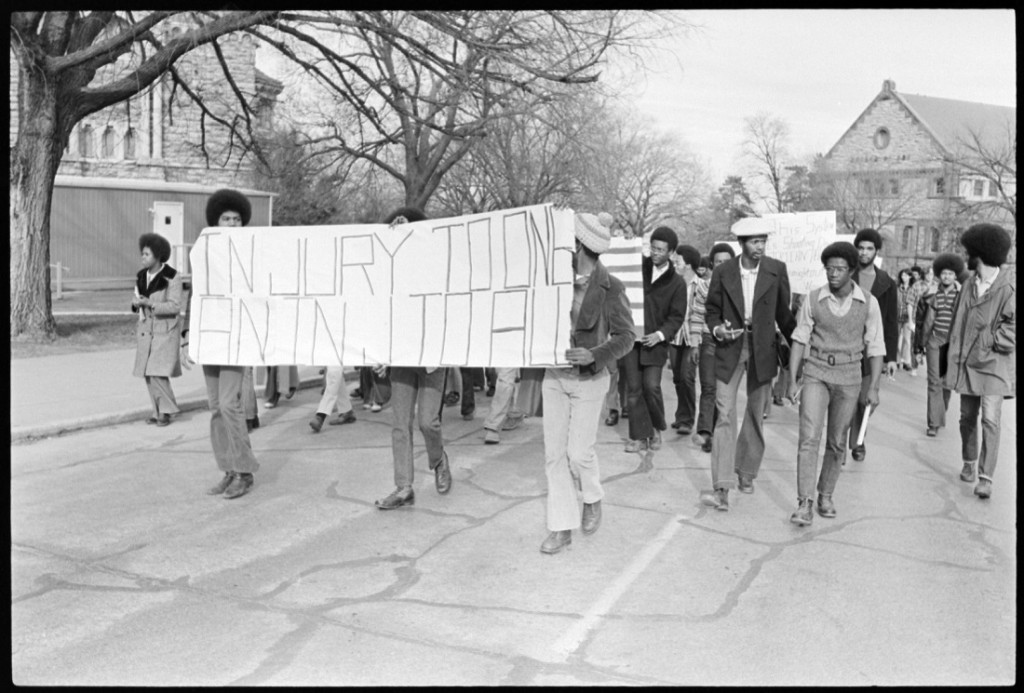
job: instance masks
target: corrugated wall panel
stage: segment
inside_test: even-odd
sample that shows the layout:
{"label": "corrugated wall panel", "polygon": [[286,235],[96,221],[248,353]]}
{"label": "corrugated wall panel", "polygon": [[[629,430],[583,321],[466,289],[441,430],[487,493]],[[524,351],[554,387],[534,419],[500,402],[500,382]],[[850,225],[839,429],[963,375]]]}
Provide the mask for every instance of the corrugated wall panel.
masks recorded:
{"label": "corrugated wall panel", "polygon": [[[124,283],[128,286],[140,266],[137,239],[143,233],[151,231],[153,224],[151,210],[155,201],[180,202],[184,203],[184,235],[186,243],[193,243],[206,224],[205,207],[209,195],[186,192],[134,190],[55,186],[51,213],[51,263],[61,262],[72,270],[65,283],[68,287],[87,286],[91,283]],[[250,196],[253,208],[250,225],[269,225],[269,196]]]}

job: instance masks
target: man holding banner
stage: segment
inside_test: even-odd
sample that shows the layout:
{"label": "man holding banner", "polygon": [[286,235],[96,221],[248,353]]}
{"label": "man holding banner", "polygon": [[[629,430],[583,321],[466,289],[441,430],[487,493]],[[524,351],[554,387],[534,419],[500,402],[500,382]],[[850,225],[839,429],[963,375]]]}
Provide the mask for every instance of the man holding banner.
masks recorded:
{"label": "man holding banner", "polygon": [[[753,494],[753,480],[757,475],[764,451],[763,415],[770,393],[771,383],[778,370],[775,342],[776,323],[786,339],[790,338],[796,323],[789,306],[791,298],[786,263],[764,256],[767,239],[774,227],[758,218],[744,218],[733,225],[733,232],[741,245],[741,257],[726,262],[714,270],[706,302],[706,322],[716,342],[715,361],[717,422],[714,429],[712,457],[713,496],[703,499],[704,503],[728,511],[728,489],[732,487],[731,473],[737,473],[739,491]],[[747,401],[744,419],[737,438],[737,395],[740,381],[747,374]]]}
{"label": "man holding banner", "polygon": [[[392,439],[395,491],[374,503],[381,510],[394,509],[416,501],[412,486],[414,473],[413,456],[413,419],[417,409],[419,427],[426,445],[429,468],[434,471],[436,491],[440,494],[448,494],[452,481],[448,458],[444,449],[440,414],[445,378],[445,368],[425,367],[395,366],[390,370],[392,390],[391,402],[393,415]],[[425,214],[416,208],[400,208],[389,215],[383,222],[392,226],[426,220]],[[383,376],[384,367],[378,367],[378,374]]]}
{"label": "man holding banner", "polygon": [[[894,280],[883,270],[874,264],[876,256],[882,247],[882,238],[878,231],[870,228],[865,228],[857,232],[853,242],[858,254],[858,265],[853,274],[853,279],[863,291],[870,292],[876,299],[880,308],[886,351],[884,361],[888,377],[895,377],[899,326],[897,298],[898,288]],[[866,359],[862,365],[862,391],[851,422],[849,443],[852,458],[856,461],[863,461],[866,455],[866,447],[862,441],[858,443],[859,432],[866,412],[866,395],[871,384],[870,363]]]}
{"label": "man holding banner", "polygon": [[[629,351],[634,340],[633,323],[623,283],[610,275],[598,258],[610,245],[611,216],[578,213],[574,227],[576,240],[572,263],[575,276],[571,312],[570,346],[565,355],[571,366],[547,368],[543,384],[545,470],[548,484],[547,503],[547,526],[549,534],[540,547],[542,553],[555,554],[571,543],[572,530],[581,527],[584,534],[596,532],[601,520],[601,500],[603,496],[595,444],[603,403],[609,380],[608,368]],[[582,518],[579,510],[577,488],[581,491],[583,503]]]}

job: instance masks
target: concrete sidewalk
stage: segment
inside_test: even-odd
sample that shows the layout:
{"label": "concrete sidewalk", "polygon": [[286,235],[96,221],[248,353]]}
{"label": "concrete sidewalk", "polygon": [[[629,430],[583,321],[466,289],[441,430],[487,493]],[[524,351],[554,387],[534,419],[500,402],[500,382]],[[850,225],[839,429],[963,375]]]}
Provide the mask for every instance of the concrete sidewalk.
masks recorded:
{"label": "concrete sidewalk", "polygon": [[[135,356],[135,348],[118,350],[90,352],[33,358],[12,359],[11,364],[11,442],[15,442],[61,434],[77,430],[146,419],[153,414],[144,380],[132,375]],[[181,412],[205,408],[208,402],[201,366],[197,365],[170,381]],[[300,366],[300,388],[320,387],[322,380],[317,367]]]}

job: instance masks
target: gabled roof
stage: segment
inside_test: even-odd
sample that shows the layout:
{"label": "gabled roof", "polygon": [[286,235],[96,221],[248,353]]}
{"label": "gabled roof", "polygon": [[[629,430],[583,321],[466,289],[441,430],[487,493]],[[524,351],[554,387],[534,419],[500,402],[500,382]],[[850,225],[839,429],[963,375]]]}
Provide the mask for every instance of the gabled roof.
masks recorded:
{"label": "gabled roof", "polygon": [[1016,132],[1016,108],[912,94],[901,94],[896,95],[907,105],[923,124],[927,126],[941,143],[949,150],[955,149],[958,137],[964,137],[969,130],[978,133],[984,143],[995,146],[1004,138],[1007,124]]}
{"label": "gabled roof", "polygon": [[1016,108],[897,92],[893,80],[884,80],[882,89],[824,156],[829,157],[839,144],[878,101],[895,98],[917,121],[941,149],[950,155],[956,147],[958,138],[972,131],[979,133],[982,143],[995,148],[1004,141],[1007,124],[1016,133]]}

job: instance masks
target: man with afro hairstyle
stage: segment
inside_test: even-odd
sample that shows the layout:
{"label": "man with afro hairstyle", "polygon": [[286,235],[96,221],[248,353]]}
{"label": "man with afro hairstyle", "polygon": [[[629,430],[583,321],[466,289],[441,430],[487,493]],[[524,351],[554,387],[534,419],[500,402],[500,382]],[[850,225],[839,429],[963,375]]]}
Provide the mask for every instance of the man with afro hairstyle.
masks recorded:
{"label": "man with afro hairstyle", "polygon": [[[976,495],[983,499],[990,498],[1000,439],[1001,406],[1003,398],[1015,396],[1015,284],[1010,272],[1003,267],[1012,244],[1011,236],[1001,227],[988,222],[971,226],[959,239],[968,256],[968,266],[975,274],[965,281],[954,305],[949,337],[948,365],[943,385],[960,394],[960,426],[963,466],[960,479],[969,482],[975,479],[974,460],[978,459]],[[979,459],[978,440],[978,417],[980,412],[982,423],[982,439]]]}
{"label": "man with afro hairstyle", "polygon": [[926,302],[926,315],[923,327],[923,343],[925,347],[928,386],[927,403],[927,436],[934,437],[939,429],[945,426],[945,416],[950,396],[950,390],[943,387],[942,378],[946,372],[949,331],[952,319],[952,309],[959,292],[958,276],[963,272],[965,264],[957,254],[945,253],[937,256],[933,262],[932,269],[939,282],[937,290],[921,299]]}
{"label": "man with afro hairstyle", "polygon": [[[802,526],[810,525],[813,519],[812,496],[814,491],[822,429],[827,412],[828,418],[825,453],[817,483],[817,513],[823,517],[834,518],[836,511],[832,496],[845,458],[847,430],[851,424],[851,414],[860,400],[866,407],[877,404],[882,362],[886,352],[881,317],[877,299],[854,282],[851,275],[858,263],[858,253],[849,242],[840,241],[829,245],[822,251],[821,260],[826,271],[827,285],[809,291],[798,312],[797,326],[792,332],[789,368],[789,397],[795,404],[799,397],[799,437],[797,461],[798,481],[797,485],[798,507],[790,518],[793,523]],[[870,382],[866,392],[861,388],[861,364],[865,356],[869,364]],[[802,384],[797,381],[803,365]]]}
{"label": "man with afro hairstyle", "polygon": [[[224,474],[221,480],[206,492],[211,495],[222,495],[229,500],[247,494],[254,484],[254,473],[260,468],[252,449],[242,401],[246,367],[203,363],[202,368],[211,412],[210,431],[211,443],[217,465]],[[251,216],[251,206],[246,196],[235,190],[223,189],[217,191],[209,198],[206,209],[206,219],[209,226],[239,227],[247,224]],[[189,301],[182,331],[181,364],[189,370],[194,363],[188,354],[188,338],[191,301]]]}
{"label": "man with afro hairstyle", "polygon": [[[898,288],[894,280],[883,270],[874,265],[875,258],[882,247],[882,237],[876,229],[864,228],[857,232],[854,243],[858,256],[858,264],[853,273],[853,279],[863,291],[868,291],[876,298],[881,312],[886,350],[884,365],[889,377],[895,377],[899,328],[898,319]],[[857,461],[864,461],[866,454],[866,446],[862,443],[857,445],[857,439],[865,411],[863,404],[870,380],[869,364],[866,360],[862,366],[862,395],[852,415],[849,444],[852,458]]]}

